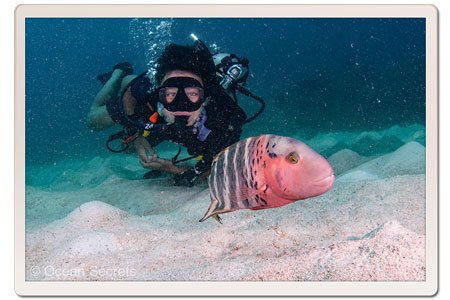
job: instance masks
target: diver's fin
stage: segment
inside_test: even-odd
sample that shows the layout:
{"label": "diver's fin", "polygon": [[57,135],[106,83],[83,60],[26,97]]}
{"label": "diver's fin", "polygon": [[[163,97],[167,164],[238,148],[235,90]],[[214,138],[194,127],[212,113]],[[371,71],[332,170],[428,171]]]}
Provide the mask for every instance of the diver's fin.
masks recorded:
{"label": "diver's fin", "polygon": [[98,75],[97,78],[103,85],[110,79],[114,70],[118,69],[122,70],[122,77],[124,77],[128,75],[132,75],[134,71],[133,67],[132,66],[129,62],[121,62],[123,63],[119,63],[113,66],[112,71],[111,71]]}
{"label": "diver's fin", "polygon": [[214,215],[214,212],[217,207],[219,203],[220,202],[216,199],[213,199],[209,207],[207,212],[205,214],[202,219],[199,220],[199,222],[203,222],[204,221],[210,217]]}
{"label": "diver's fin", "polygon": [[113,70],[117,69],[121,69],[123,72],[123,76],[125,76],[133,74],[134,70],[132,66],[129,62],[121,62],[123,63],[119,63],[113,66]]}

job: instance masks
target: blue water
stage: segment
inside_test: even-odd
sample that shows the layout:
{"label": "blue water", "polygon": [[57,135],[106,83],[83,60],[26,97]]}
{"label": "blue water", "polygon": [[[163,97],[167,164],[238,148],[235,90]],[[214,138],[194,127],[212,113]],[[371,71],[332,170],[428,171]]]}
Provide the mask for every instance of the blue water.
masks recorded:
{"label": "blue water", "polygon": [[[190,44],[189,34],[194,31],[207,45],[216,45],[223,51],[249,57],[251,73],[246,86],[267,101],[267,108],[262,116],[245,127],[244,136],[266,133],[293,135],[299,133],[309,139],[320,133],[351,131],[379,131],[395,125],[425,124],[425,19],[263,19],[180,19],[150,20],[143,19],[33,18],[26,21],[26,166],[58,164],[111,156],[104,146],[106,138],[120,127],[100,132],[91,132],[86,125],[86,114],[101,85],[96,79],[97,75],[111,69],[119,61],[130,61],[137,72],[145,71],[156,52],[151,51],[152,42],[156,40],[159,46],[169,42]],[[259,104],[241,95],[239,102],[250,115],[257,110]],[[163,20],[171,27],[157,28]],[[377,147],[379,153],[395,150]],[[368,148],[360,145],[360,152]]]}

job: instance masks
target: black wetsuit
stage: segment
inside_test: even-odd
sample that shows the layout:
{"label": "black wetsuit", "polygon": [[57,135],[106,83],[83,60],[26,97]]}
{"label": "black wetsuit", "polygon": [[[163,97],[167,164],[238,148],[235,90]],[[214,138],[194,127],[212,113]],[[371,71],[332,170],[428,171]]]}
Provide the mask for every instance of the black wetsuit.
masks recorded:
{"label": "black wetsuit", "polygon": [[[149,141],[153,146],[164,140],[169,140],[186,147],[189,155],[202,155],[204,159],[196,163],[196,170],[202,172],[208,171],[215,155],[228,146],[240,140],[242,131],[242,127],[247,116],[243,110],[225,91],[219,84],[207,87],[208,93],[210,98],[208,103],[205,107],[206,120],[203,124],[206,129],[207,134],[206,138],[200,137],[199,131],[195,132],[192,127],[180,126],[175,124],[169,125],[164,131],[158,132],[150,132]],[[133,97],[137,100],[138,104],[135,111],[135,117],[146,119],[154,112],[150,110],[147,104],[148,102],[153,108],[157,109],[158,96],[152,87],[152,84],[147,77],[141,77],[130,83],[130,91]],[[157,121],[163,123],[166,122],[160,117]]]}
{"label": "black wetsuit", "polygon": [[[139,76],[131,81],[128,86],[133,97],[135,97],[138,101],[135,110],[135,115],[131,118],[137,118],[141,116],[149,116],[153,113],[150,109],[146,104],[146,102],[150,103],[152,107],[156,110],[157,99],[151,96],[152,90],[152,84],[149,78],[144,76]],[[106,102],[106,108],[108,113],[114,122],[126,126],[128,121],[126,119],[122,101],[122,95],[117,95],[117,97],[113,98]]]}
{"label": "black wetsuit", "polygon": [[246,119],[246,114],[238,104],[230,98],[220,86],[208,89],[211,97],[205,108],[206,114],[206,120],[203,125],[210,131],[206,138],[202,142],[197,134],[193,132],[192,127],[182,126],[170,126],[165,135],[167,139],[186,147],[190,155],[203,155],[203,161],[199,161],[196,165],[196,169],[203,172],[209,169],[215,155],[230,145],[240,140],[243,124]]}

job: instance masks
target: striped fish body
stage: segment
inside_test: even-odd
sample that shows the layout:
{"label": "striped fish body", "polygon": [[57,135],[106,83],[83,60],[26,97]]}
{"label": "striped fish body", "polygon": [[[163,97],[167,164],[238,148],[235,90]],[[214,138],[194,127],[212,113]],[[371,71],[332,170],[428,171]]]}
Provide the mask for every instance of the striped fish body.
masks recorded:
{"label": "striped fish body", "polygon": [[[212,216],[241,209],[250,209],[255,210],[279,207],[308,197],[317,195],[329,190],[334,180],[334,175],[331,167],[325,159],[302,142],[291,138],[272,135],[261,135],[242,140],[228,147],[218,154],[212,162],[211,171],[208,180],[210,191],[211,205],[201,221],[203,221]],[[305,189],[303,183],[307,184],[312,181],[304,178],[309,174],[316,179],[328,178],[322,182],[328,185],[325,189],[323,184],[319,192],[315,182],[310,189]],[[294,164],[291,156],[295,154],[298,159]],[[299,187],[303,187],[300,191]]]}

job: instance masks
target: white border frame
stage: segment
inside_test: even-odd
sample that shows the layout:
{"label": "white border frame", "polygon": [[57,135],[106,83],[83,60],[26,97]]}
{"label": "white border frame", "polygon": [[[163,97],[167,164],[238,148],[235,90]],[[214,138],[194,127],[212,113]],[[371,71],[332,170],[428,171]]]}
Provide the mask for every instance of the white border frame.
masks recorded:
{"label": "white border frame", "polygon": [[[433,5],[301,5],[283,4],[279,5],[267,4],[260,5],[246,4],[220,4],[216,5],[206,4],[151,4],[149,5],[19,5],[15,12],[15,207],[15,291],[20,295],[139,295],[166,296],[247,296],[350,295],[371,295],[375,296],[390,295],[410,295],[425,296],[434,295],[438,290],[438,108],[438,11]],[[101,18],[138,17],[146,18],[157,17],[273,17],[287,18],[320,17],[400,18],[405,17],[426,18],[426,269],[426,282],[293,282],[289,281],[253,282],[211,282],[207,281],[195,282],[157,282],[153,281],[141,282],[132,281],[96,282],[35,282],[25,281],[25,110],[25,21],[26,17],[97,17]]]}

